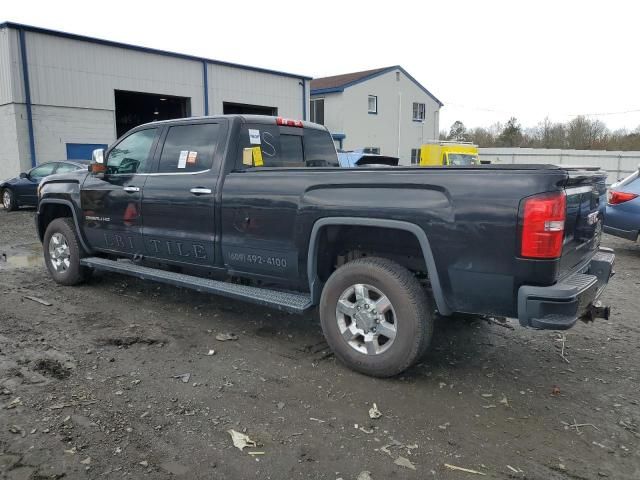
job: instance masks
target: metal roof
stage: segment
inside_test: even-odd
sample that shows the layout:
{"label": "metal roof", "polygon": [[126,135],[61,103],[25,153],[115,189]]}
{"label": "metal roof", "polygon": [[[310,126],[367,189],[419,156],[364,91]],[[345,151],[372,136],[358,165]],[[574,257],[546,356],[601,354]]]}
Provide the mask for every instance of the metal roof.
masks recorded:
{"label": "metal roof", "polygon": [[0,23],[0,29],[7,28],[11,28],[24,31],[49,35],[79,41],[87,42],[153,54],[169,56],[176,58],[206,62],[212,64],[242,69],[288,77],[304,80],[311,80],[312,77],[291,73],[240,64],[201,57],[135,45],[76,34],[11,22]]}
{"label": "metal roof", "polygon": [[341,92],[346,88],[363,82],[394,70],[399,70],[442,107],[444,104],[430,92],[404,69],[398,65],[387,67],[333,76],[314,79],[311,82],[311,95],[334,93]]}

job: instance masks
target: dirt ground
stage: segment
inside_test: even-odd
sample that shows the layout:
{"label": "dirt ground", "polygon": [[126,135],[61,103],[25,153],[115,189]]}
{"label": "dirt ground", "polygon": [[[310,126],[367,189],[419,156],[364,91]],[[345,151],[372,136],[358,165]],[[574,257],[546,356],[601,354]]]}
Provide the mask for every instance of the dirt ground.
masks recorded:
{"label": "dirt ground", "polygon": [[[73,288],[56,285],[44,269],[33,223],[33,209],[13,213],[0,212],[0,477],[11,479],[80,478],[297,479],[463,479],[480,478],[575,479],[640,479],[640,322],[640,246],[607,236],[603,243],[617,250],[617,272],[602,300],[612,306],[612,320],[579,325],[564,334],[524,330],[512,322],[506,326],[476,318],[457,318],[439,321],[430,351],[421,363],[396,379],[380,380],[356,374],[337,362],[324,343],[316,314],[298,316],[113,274],[95,275],[88,284]],[[229,429],[245,433],[258,444],[242,451],[232,445]],[[236,341],[215,340],[219,333],[236,333]],[[368,412],[375,402],[382,416],[372,420]],[[32,300],[28,295],[50,302],[50,307]],[[451,469],[448,465],[473,470],[480,474]]]}

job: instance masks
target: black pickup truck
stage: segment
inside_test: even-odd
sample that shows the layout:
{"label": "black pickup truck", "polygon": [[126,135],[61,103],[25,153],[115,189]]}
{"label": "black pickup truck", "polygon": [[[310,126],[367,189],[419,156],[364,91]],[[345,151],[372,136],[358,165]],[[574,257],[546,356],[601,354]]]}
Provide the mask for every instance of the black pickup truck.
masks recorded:
{"label": "black pickup truck", "polygon": [[48,269],[55,281],[69,286],[83,281],[94,270],[117,272],[299,313],[318,306],[323,331],[336,356],[353,369],[375,376],[395,375],[413,364],[428,347],[436,314],[445,317],[457,312],[518,318],[521,325],[540,329],[568,329],[580,318],[607,317],[608,309],[595,302],[613,273],[614,253],[600,246],[605,173],[597,169],[536,165],[501,165],[419,168],[340,168],[331,136],[324,127],[311,123],[264,116],[219,116],[150,123],[131,130],[106,151],[97,150],[89,171],[50,176],[41,184],[36,222]]}

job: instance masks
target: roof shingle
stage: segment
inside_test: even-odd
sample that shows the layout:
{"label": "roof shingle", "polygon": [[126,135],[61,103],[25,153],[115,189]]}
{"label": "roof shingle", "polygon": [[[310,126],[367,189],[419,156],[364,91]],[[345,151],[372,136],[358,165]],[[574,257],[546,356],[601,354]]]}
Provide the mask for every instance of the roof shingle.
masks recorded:
{"label": "roof shingle", "polygon": [[332,88],[339,88],[345,85],[385,70],[391,67],[384,67],[375,69],[332,76],[313,79],[311,82],[311,89],[314,90]]}
{"label": "roof shingle", "polygon": [[405,70],[399,65],[392,66],[356,72],[333,76],[314,79],[311,82],[311,95],[339,92],[352,85],[367,80],[371,77],[377,76],[393,70],[397,70],[401,72],[442,107],[443,103],[430,92]]}

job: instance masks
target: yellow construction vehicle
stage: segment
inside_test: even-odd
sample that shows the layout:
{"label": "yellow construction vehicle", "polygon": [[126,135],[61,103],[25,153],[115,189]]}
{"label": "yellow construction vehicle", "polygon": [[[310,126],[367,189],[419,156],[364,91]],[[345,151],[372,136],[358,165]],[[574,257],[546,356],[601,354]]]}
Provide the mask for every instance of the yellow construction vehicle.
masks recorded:
{"label": "yellow construction vehicle", "polygon": [[420,146],[420,166],[476,165],[480,164],[478,157],[478,146],[470,142],[434,141]]}

